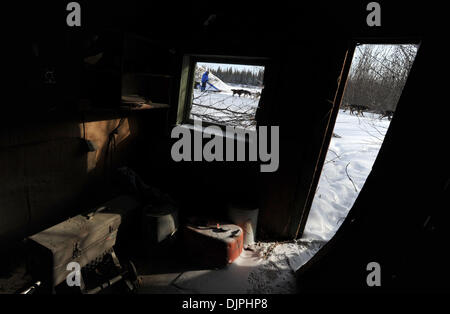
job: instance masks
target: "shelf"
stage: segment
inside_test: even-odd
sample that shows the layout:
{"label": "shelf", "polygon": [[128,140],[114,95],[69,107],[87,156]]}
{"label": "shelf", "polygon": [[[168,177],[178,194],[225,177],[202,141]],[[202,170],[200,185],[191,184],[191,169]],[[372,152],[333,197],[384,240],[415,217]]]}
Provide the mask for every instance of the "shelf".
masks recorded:
{"label": "shelf", "polygon": [[126,117],[130,115],[138,115],[151,112],[155,110],[158,112],[160,111],[156,109],[167,109],[171,107],[167,104],[155,103],[148,104],[144,104],[139,107],[134,107],[134,108],[124,105],[114,108],[88,107],[90,108],[79,109],[78,112],[82,114],[84,121],[95,121],[113,119],[121,117]]}
{"label": "shelf", "polygon": [[137,107],[131,107],[124,105],[123,104],[120,108],[121,111],[136,111],[147,110],[156,109],[169,108],[171,107],[167,104],[155,103],[151,103],[147,104],[142,104],[141,106]]}

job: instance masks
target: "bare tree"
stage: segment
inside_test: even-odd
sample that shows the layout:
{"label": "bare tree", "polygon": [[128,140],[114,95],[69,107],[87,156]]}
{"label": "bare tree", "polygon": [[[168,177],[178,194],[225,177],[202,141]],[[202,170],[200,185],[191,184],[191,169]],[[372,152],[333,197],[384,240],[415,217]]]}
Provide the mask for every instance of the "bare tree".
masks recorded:
{"label": "bare tree", "polygon": [[221,97],[215,100],[207,91],[194,97],[192,103],[191,113],[192,118],[197,118],[209,122],[244,128],[252,128],[256,126],[255,116],[258,99],[251,100],[247,99],[247,100],[251,105],[239,101],[239,99],[230,104],[228,100],[238,98],[231,95],[225,98]]}
{"label": "bare tree", "polygon": [[344,106],[356,104],[365,106],[374,112],[381,113],[387,111],[394,111],[399,99],[411,68],[417,51],[417,46],[413,45],[359,45],[356,49],[355,56],[348,79],[343,101]]}

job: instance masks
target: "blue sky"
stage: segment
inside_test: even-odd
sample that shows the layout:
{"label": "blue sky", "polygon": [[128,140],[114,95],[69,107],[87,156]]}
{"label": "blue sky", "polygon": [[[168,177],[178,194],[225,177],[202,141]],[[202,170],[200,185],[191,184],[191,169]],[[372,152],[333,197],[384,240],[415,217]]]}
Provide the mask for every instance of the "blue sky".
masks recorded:
{"label": "blue sky", "polygon": [[232,69],[241,71],[244,70],[249,70],[253,72],[257,72],[260,70],[264,70],[264,66],[243,65],[239,64],[219,63],[212,63],[198,62],[197,64],[200,66],[208,68],[212,70],[217,70],[219,67],[223,69],[227,69],[231,67]]}

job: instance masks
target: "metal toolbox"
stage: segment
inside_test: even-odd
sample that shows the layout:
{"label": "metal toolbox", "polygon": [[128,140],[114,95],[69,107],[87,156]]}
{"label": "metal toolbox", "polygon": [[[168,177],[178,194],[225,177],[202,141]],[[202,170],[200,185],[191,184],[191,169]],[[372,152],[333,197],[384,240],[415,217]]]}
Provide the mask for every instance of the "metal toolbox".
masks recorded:
{"label": "metal toolbox", "polygon": [[121,215],[116,213],[99,212],[99,210],[107,208],[103,207],[94,212],[87,215],[78,215],[32,236],[29,237],[30,247],[30,259],[29,264],[31,275],[36,278],[43,281],[51,288],[56,286],[65,280],[72,270],[67,270],[67,265],[71,262],[77,262],[81,268],[102,258],[105,254],[113,252],[113,247],[116,242],[117,232],[121,222]]}

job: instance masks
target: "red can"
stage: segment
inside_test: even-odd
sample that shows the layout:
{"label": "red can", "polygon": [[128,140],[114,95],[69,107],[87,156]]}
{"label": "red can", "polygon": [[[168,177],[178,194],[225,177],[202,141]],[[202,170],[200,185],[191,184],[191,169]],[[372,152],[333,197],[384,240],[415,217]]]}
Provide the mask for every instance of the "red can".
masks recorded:
{"label": "red can", "polygon": [[185,247],[192,260],[205,266],[216,267],[222,267],[233,262],[237,258],[239,257],[243,249],[243,232],[240,226],[232,224],[222,223],[206,224],[205,226],[190,224],[186,225],[184,229],[184,237]]}

